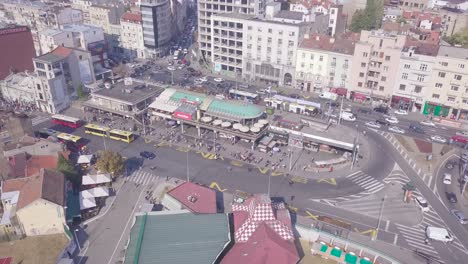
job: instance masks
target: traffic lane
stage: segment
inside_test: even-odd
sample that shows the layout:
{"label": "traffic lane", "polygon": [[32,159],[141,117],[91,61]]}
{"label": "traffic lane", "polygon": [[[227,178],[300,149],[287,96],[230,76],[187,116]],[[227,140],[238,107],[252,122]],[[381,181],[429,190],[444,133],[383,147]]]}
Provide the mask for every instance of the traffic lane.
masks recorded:
{"label": "traffic lane", "polygon": [[439,216],[446,224],[453,234],[457,236],[465,247],[468,248],[468,233],[462,225],[452,217],[444,205],[432,191],[425,183],[408,164],[400,154],[393,148],[389,142],[379,135],[375,133],[371,133],[370,135],[378,140],[380,138],[382,145],[386,145],[386,147],[389,151],[402,170],[409,178],[415,185],[420,192],[426,199],[433,209],[437,212]]}

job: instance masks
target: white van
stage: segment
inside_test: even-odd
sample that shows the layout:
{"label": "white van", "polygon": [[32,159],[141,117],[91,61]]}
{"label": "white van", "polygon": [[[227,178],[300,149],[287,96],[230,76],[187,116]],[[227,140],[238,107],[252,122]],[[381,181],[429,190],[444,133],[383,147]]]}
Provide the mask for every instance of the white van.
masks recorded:
{"label": "white van", "polygon": [[342,112],[341,115],[341,119],[345,120],[346,121],[350,121],[352,122],[356,121],[356,117],[353,113],[349,112]]}
{"label": "white van", "polygon": [[426,229],[426,235],[428,239],[444,242],[450,242],[454,240],[454,239],[453,235],[446,229],[437,227],[429,226]]}
{"label": "white van", "polygon": [[174,53],[173,59],[176,60],[178,60],[178,58],[180,51],[178,50],[177,49]]}
{"label": "white van", "polygon": [[319,97],[323,99],[331,100],[336,101],[338,99],[338,95],[335,93],[328,92],[324,92],[320,94]]}

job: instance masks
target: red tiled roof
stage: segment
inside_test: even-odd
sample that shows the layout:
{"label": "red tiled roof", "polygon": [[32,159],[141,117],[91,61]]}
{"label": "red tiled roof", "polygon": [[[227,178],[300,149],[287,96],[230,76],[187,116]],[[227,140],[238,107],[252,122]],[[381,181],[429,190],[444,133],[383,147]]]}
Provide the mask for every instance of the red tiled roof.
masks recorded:
{"label": "red tiled roof", "polygon": [[137,13],[125,12],[127,13],[123,13],[121,17],[121,20],[136,23],[141,23],[142,19],[141,13]]}
{"label": "red tiled roof", "polygon": [[40,173],[36,176],[14,179],[4,181],[2,187],[2,192],[20,191],[17,207],[18,211],[40,198],[44,199],[59,205],[64,205],[64,177],[61,173],[54,171],[42,169]]}
{"label": "red tiled roof", "polygon": [[180,185],[168,192],[169,195],[176,199],[183,204],[186,208],[195,213],[217,213],[216,198],[216,193],[213,189],[207,188],[191,182],[187,182]]}
{"label": "red tiled roof", "polygon": [[51,51],[51,53],[56,55],[62,57],[66,58],[67,57],[72,53],[72,49],[65,47],[60,46],[55,49]]}
{"label": "red tiled roof", "polygon": [[12,261],[12,257],[8,257],[4,258],[0,258],[0,264],[10,264]]}
{"label": "red tiled roof", "polygon": [[320,6],[327,7],[327,8],[335,4],[331,1],[325,0],[296,0],[298,1],[293,1],[293,4],[301,4],[308,9],[310,9],[315,6]]}
{"label": "red tiled roof", "polygon": [[347,54],[354,54],[355,43],[359,40],[359,34],[355,33],[349,33],[336,37],[338,38],[333,38],[327,35],[317,34],[311,34],[308,39],[304,39],[300,44],[300,48],[305,49],[314,49],[323,50],[340,53]]}
{"label": "red tiled roof", "polygon": [[41,168],[50,169],[56,169],[57,167],[58,160],[56,156],[48,155],[43,155],[39,156],[32,156],[27,162],[26,169],[26,173],[25,173],[27,177],[38,174],[40,172]]}
{"label": "red tiled roof", "polygon": [[[10,74],[10,70],[21,72],[28,70],[33,72],[34,68],[32,59],[36,56],[31,32],[25,27],[16,27],[14,28],[6,28],[0,29],[0,81]],[[16,30],[17,32],[11,32]],[[19,30],[24,30],[19,32]]]}

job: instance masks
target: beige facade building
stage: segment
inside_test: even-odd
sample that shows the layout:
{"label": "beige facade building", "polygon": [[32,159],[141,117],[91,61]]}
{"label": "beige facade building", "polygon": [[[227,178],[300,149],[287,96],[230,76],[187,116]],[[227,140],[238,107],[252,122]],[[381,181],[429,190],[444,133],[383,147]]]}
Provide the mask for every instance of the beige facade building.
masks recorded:
{"label": "beige facade building", "polygon": [[404,10],[423,10],[427,8],[429,0],[400,0],[399,3],[400,8]]}
{"label": "beige facade building", "polygon": [[440,46],[435,62],[431,80],[429,86],[431,88],[430,97],[426,99],[424,106],[423,113],[427,115],[447,117],[454,119],[459,119],[468,120],[468,49],[445,46]]}
{"label": "beige facade building", "polygon": [[353,59],[353,65],[351,73],[352,86],[351,98],[355,100],[364,101],[370,100],[388,102],[391,98],[396,81],[398,69],[400,60],[400,53],[405,44],[406,38],[404,35],[397,35],[388,33],[381,31],[361,31],[360,41],[356,43]]}
{"label": "beige facade building", "polygon": [[468,27],[468,11],[463,10],[454,8],[444,7],[436,11],[442,18],[442,25],[441,25],[444,36],[452,36],[452,35],[460,32],[464,29]]}
{"label": "beige facade building", "polygon": [[125,56],[130,59],[139,58],[145,58],[145,49],[144,45],[143,38],[142,17],[140,13],[131,13],[127,12],[122,15],[120,23],[121,29],[120,33],[120,37],[121,47],[123,48]]}

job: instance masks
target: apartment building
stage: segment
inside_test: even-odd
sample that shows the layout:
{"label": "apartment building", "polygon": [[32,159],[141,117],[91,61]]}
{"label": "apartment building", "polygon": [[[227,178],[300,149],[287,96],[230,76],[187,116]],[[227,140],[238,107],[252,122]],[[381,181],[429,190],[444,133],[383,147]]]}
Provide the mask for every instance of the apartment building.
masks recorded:
{"label": "apartment building", "polygon": [[47,29],[38,32],[38,35],[40,47],[40,54],[48,53],[59,46],[73,47],[74,45],[73,37],[71,33],[58,29]]}
{"label": "apartment building", "polygon": [[326,91],[332,91],[347,97],[348,92],[351,88],[351,72],[354,49],[355,44],[360,36],[354,34],[342,35],[337,38],[333,38],[327,35],[313,34],[305,36],[303,41],[299,45],[296,63],[296,87],[304,91],[320,93]]}
{"label": "apartment building", "polygon": [[346,17],[343,13],[343,5],[338,5],[331,1],[310,1],[300,0],[298,1],[294,1],[289,5],[290,11],[301,12],[307,17],[312,16],[312,17],[318,14],[328,15],[328,21],[327,25],[328,29],[327,34],[332,36],[343,33],[345,31],[346,23]]}
{"label": "apartment building", "polygon": [[121,47],[123,48],[123,52],[126,58],[130,59],[139,58],[145,58],[144,44],[143,39],[143,35],[142,18],[141,13],[131,13],[127,12],[122,15],[120,22],[121,29],[120,36]]}
{"label": "apartment building", "polygon": [[423,10],[427,8],[428,8],[429,2],[433,2],[432,1],[426,0],[400,0],[399,3],[400,8],[404,10]]}
{"label": "apartment building", "polygon": [[396,74],[397,76],[391,102],[392,107],[396,109],[400,109],[417,112],[421,112],[426,98],[430,98],[432,90],[430,86],[431,78],[439,47],[436,45],[412,41],[414,42],[407,42],[401,53],[399,68]]}
{"label": "apartment building", "polygon": [[102,28],[106,34],[110,34],[111,30],[111,25],[118,25],[120,22],[120,18],[124,12],[124,7],[121,5],[111,5],[107,6],[99,5],[93,5],[88,8],[90,22],[89,23],[95,26]]}
{"label": "apartment building", "polygon": [[147,58],[155,58],[165,54],[168,52],[168,46],[173,34],[171,7],[169,0],[142,0],[140,6],[142,16],[143,28],[143,41]]}
{"label": "apartment building", "polygon": [[457,119],[468,120],[468,49],[448,46],[440,46],[434,65],[429,86],[431,90],[430,95],[424,104],[423,113],[426,115],[439,116]]}
{"label": "apartment building", "polygon": [[237,13],[257,16],[265,14],[264,13],[267,2],[273,2],[269,0],[198,0],[198,41],[201,58],[207,63],[212,63],[212,53],[211,18],[212,15],[229,13]]}
{"label": "apartment building", "polygon": [[362,30],[360,39],[356,44],[353,59],[353,65],[351,73],[353,92],[351,92],[351,99],[362,101],[369,100],[388,102],[391,98],[397,77],[395,73],[399,70],[400,53],[405,44],[406,36],[393,34],[381,31],[368,31]]}
{"label": "apartment building", "polygon": [[460,32],[464,29],[468,27],[468,11],[460,9],[448,7],[443,7],[439,9],[438,8],[437,12],[442,18],[442,26],[441,26],[444,36],[452,36],[452,35]]}
{"label": "apartment building", "polygon": [[92,5],[92,1],[88,0],[72,0],[71,3],[71,7],[82,11],[83,21],[83,23],[90,23],[90,18],[89,9]]}

